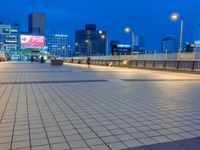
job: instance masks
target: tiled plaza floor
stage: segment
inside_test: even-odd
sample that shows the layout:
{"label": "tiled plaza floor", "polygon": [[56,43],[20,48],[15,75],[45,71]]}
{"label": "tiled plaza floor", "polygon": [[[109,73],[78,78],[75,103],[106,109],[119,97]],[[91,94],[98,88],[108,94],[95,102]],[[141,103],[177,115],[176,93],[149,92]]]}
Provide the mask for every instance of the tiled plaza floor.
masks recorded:
{"label": "tiled plaza floor", "polygon": [[[178,73],[174,73],[117,68],[101,67],[92,67],[88,70],[86,66],[70,65],[65,65],[61,67],[52,67],[47,64],[7,63],[0,63],[0,150],[20,150],[86,150],[117,150],[158,144],[197,138],[200,137],[200,75]],[[156,146],[150,146],[151,150]],[[188,148],[181,147],[185,150]]]}

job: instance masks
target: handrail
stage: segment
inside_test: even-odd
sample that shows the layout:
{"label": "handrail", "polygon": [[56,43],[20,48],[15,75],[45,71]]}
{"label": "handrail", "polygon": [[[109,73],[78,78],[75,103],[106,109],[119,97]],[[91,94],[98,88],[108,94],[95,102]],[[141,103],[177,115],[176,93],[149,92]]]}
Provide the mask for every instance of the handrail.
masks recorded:
{"label": "handrail", "polygon": [[[96,60],[200,60],[200,52],[195,52],[191,53],[165,53],[149,54],[141,54],[125,55],[118,55],[102,56],[91,56],[91,59]],[[83,57],[68,57],[65,59],[78,59],[83,60],[87,58],[87,56]]]}

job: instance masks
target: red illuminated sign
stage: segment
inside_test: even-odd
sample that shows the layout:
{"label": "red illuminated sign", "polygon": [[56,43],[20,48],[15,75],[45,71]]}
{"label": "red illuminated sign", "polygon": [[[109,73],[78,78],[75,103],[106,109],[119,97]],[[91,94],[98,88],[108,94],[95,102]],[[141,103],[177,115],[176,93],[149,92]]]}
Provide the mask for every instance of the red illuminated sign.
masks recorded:
{"label": "red illuminated sign", "polygon": [[45,40],[44,36],[39,36],[25,35],[21,35],[21,46],[28,47],[44,47],[45,45]]}

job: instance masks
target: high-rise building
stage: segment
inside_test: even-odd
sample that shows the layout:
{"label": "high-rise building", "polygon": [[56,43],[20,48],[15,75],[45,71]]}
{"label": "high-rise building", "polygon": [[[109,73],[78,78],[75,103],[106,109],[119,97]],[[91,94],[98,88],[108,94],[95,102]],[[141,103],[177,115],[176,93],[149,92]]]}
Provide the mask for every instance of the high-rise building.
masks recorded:
{"label": "high-rise building", "polygon": [[5,24],[1,23],[3,24],[0,24],[0,50],[4,50],[8,52],[11,51],[19,50],[20,48],[20,26],[17,24],[9,25]]}
{"label": "high-rise building", "polygon": [[164,53],[177,53],[179,48],[179,41],[177,39],[176,35],[168,35],[164,37],[161,42],[161,51]]}
{"label": "high-rise building", "polygon": [[46,35],[46,15],[43,13],[37,12],[35,12],[28,15],[28,28],[29,34],[38,35]]}
{"label": "high-rise building", "polygon": [[198,17],[197,15],[195,26],[195,38],[194,42],[195,46],[195,50],[194,51],[196,52],[200,52],[200,14]]}
{"label": "high-rise building", "polygon": [[198,16],[197,16],[195,24],[195,41],[200,41],[200,15]]}
{"label": "high-rise building", "polygon": [[75,55],[78,56],[83,56],[100,55],[106,55],[106,32],[101,30],[97,30],[95,24],[86,24],[85,27],[85,29],[80,30],[76,30],[75,33]]}
{"label": "high-rise building", "polygon": [[70,56],[69,47],[69,36],[67,35],[53,34],[55,35],[47,35],[46,38],[46,45],[49,53],[53,53],[51,54],[59,56],[63,57]]}
{"label": "high-rise building", "polygon": [[134,49],[134,51],[140,53],[144,53],[145,51],[145,37],[142,35],[137,35],[136,37],[135,35]]}

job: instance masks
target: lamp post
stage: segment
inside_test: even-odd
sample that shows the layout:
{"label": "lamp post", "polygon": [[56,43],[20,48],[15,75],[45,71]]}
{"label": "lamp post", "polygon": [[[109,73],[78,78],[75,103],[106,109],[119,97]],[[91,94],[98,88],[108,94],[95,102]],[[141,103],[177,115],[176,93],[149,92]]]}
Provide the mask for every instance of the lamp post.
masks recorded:
{"label": "lamp post", "polygon": [[87,49],[89,53],[89,58],[91,55],[91,41],[92,40],[88,39],[85,41],[87,45]]}
{"label": "lamp post", "polygon": [[[180,44],[178,53],[180,54],[182,52],[182,48],[183,34],[184,21],[183,17],[181,17],[181,21],[180,30]],[[173,13],[171,16],[171,20],[174,21],[180,20],[179,19],[180,17],[178,13]]]}
{"label": "lamp post", "polygon": [[79,48],[78,49],[79,53],[78,51],[79,56],[81,56],[81,45],[80,44],[76,42],[75,45],[75,46]]}
{"label": "lamp post", "polygon": [[102,34],[101,37],[102,40],[106,40],[106,57],[108,54],[108,40],[105,34]]}
{"label": "lamp post", "polygon": [[129,27],[126,27],[124,30],[125,33],[131,33],[132,35],[132,42],[131,55],[133,53],[134,49],[134,34],[133,30]]}
{"label": "lamp post", "polygon": [[106,56],[110,55],[109,54],[109,39],[107,37],[106,42]]}

